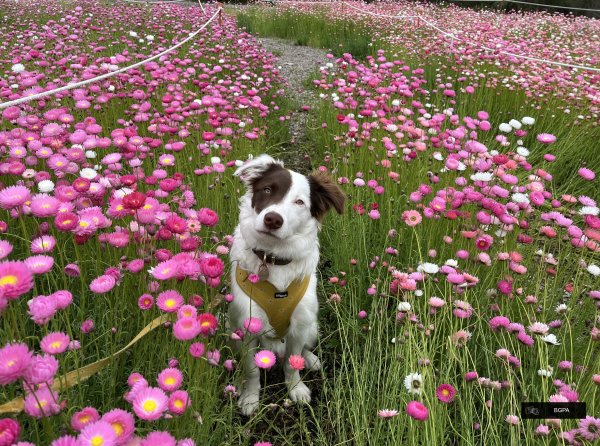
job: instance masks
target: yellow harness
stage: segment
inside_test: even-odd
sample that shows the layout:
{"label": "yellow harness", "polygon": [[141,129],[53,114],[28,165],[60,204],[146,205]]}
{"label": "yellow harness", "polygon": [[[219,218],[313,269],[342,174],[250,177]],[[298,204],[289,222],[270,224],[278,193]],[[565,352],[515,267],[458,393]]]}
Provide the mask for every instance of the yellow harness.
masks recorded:
{"label": "yellow harness", "polygon": [[267,315],[270,324],[275,330],[276,336],[280,339],[284,337],[290,324],[291,315],[307,290],[310,279],[309,275],[300,280],[296,280],[291,283],[286,291],[280,293],[269,281],[260,281],[254,284],[248,280],[249,273],[238,266],[236,268],[236,282],[245,293],[264,310]]}

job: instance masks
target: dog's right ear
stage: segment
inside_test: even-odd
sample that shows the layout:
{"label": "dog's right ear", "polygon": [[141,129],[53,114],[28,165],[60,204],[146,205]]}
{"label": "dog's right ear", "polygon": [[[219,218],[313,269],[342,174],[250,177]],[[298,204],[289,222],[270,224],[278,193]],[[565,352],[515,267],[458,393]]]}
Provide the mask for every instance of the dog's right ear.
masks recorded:
{"label": "dog's right ear", "polygon": [[247,161],[235,171],[234,175],[239,177],[247,187],[251,186],[254,181],[259,178],[273,165],[277,165],[284,167],[283,163],[266,154],[263,154],[255,158],[252,158]]}

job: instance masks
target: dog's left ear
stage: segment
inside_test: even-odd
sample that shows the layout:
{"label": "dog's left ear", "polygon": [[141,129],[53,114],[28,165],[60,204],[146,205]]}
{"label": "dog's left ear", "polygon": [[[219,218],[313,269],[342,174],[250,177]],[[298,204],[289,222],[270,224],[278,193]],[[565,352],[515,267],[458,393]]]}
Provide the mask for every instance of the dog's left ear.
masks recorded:
{"label": "dog's left ear", "polygon": [[255,158],[250,159],[247,161],[235,171],[234,175],[239,177],[246,186],[249,187],[253,184],[255,180],[259,178],[273,165],[277,165],[284,167],[283,163],[265,154],[263,154]]}
{"label": "dog's left ear", "polygon": [[308,179],[310,187],[311,215],[321,223],[324,216],[329,209],[333,208],[341,215],[344,211],[344,206],[346,197],[344,193],[341,189],[328,174],[318,171],[309,175]]}

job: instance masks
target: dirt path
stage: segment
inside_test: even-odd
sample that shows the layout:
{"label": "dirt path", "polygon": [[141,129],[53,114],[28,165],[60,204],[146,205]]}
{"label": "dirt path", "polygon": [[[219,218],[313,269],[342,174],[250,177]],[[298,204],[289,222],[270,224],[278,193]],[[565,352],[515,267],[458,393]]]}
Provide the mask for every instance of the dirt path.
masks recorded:
{"label": "dirt path", "polygon": [[290,135],[291,139],[288,145],[281,147],[282,157],[291,168],[303,171],[310,169],[310,163],[305,157],[309,143],[306,136],[306,127],[309,121],[309,112],[301,110],[304,105],[312,109],[319,99],[316,93],[306,88],[306,82],[317,69],[327,63],[326,50],[296,45],[291,41],[275,38],[259,38],[260,43],[270,52],[278,56],[278,64],[281,68],[281,74],[287,80],[286,94],[298,108],[292,115],[290,125]]}

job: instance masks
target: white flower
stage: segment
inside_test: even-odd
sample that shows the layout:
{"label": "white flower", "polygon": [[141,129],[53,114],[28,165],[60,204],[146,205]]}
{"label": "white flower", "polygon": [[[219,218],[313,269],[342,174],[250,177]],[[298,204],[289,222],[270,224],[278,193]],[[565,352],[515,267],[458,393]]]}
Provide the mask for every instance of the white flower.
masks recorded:
{"label": "white flower", "polygon": [[531,117],[523,117],[521,120],[522,123],[526,125],[532,125],[535,123],[535,119]]}
{"label": "white flower", "polygon": [[458,265],[458,261],[454,259],[448,259],[447,261],[446,259],[445,265],[452,267],[457,267]]}
{"label": "white flower", "polygon": [[98,175],[96,171],[97,170],[95,170],[91,168],[83,168],[85,169],[81,169],[80,174],[82,177],[90,180],[94,179]]}
{"label": "white flower", "polygon": [[131,194],[133,191],[133,190],[129,188],[124,187],[120,189],[114,191],[114,197],[120,199],[127,195]]}
{"label": "white flower", "polygon": [[591,274],[596,277],[600,276],[600,267],[594,264],[591,264],[587,267],[587,271]]}
{"label": "white flower", "polygon": [[408,302],[404,302],[404,301],[399,303],[397,309],[401,312],[406,312],[410,311],[411,307],[411,304]]}
{"label": "white flower", "polygon": [[238,124],[238,125],[240,128],[244,128],[246,125],[247,124],[243,121],[240,121]]}
{"label": "white flower", "polygon": [[488,182],[492,180],[493,176],[490,172],[477,172],[477,173],[470,176],[471,180],[475,181]]}
{"label": "white flower", "polygon": [[555,311],[560,314],[565,312],[569,309],[568,308],[566,304],[560,304],[556,307]]}
{"label": "white flower", "polygon": [[394,99],[392,102],[392,104],[395,108],[396,107],[400,106],[400,101],[398,99]]}
{"label": "white flower", "polygon": [[417,373],[413,373],[406,376],[404,380],[404,385],[407,390],[410,394],[414,394],[418,395],[422,393],[422,375]]}
{"label": "white flower", "polygon": [[515,129],[519,130],[522,126],[521,122],[515,119],[511,119],[508,124]]}
{"label": "white flower", "polygon": [[599,208],[594,206],[584,206],[579,210],[579,214],[582,215],[592,215],[597,216],[599,213]]}
{"label": "white flower", "polygon": [[551,377],[553,373],[553,368],[550,366],[548,366],[548,369],[541,369],[537,371],[538,375],[544,377]]}
{"label": "white flower", "polygon": [[517,149],[517,153],[522,156],[525,157],[527,157],[530,153],[530,152],[527,148],[523,147],[518,147]]}
{"label": "white flower", "polygon": [[435,152],[433,155],[433,158],[439,161],[443,161],[444,159],[443,155],[439,152]]}
{"label": "white flower", "polygon": [[55,185],[53,181],[49,180],[43,180],[38,183],[38,188],[40,192],[45,193],[52,192],[54,189]]}
{"label": "white flower", "polygon": [[560,344],[557,339],[556,335],[552,334],[548,334],[540,338],[543,341],[549,344],[556,345],[560,345]]}
{"label": "white flower", "polygon": [[427,262],[425,262],[417,267],[417,271],[422,272],[424,272],[428,274],[435,274],[439,271],[439,267],[435,264]]}
{"label": "white flower", "polygon": [[240,160],[236,160],[235,162],[235,166],[238,167],[242,167],[240,166],[244,165],[244,161]]}
{"label": "white flower", "polygon": [[419,297],[423,296],[424,293],[423,290],[415,290],[414,292],[415,296]]}
{"label": "white flower", "polygon": [[29,179],[35,177],[36,171],[33,169],[26,169],[22,174],[21,176],[25,179]]}
{"label": "white flower", "polygon": [[146,40],[151,41],[152,41],[156,38],[152,35],[147,35],[146,38]]}
{"label": "white flower", "polygon": [[25,67],[23,64],[19,63],[15,64],[11,68],[14,73],[20,73],[24,71],[25,71]]}
{"label": "white flower", "polygon": [[528,197],[525,194],[521,193],[513,193],[511,197],[513,202],[518,203],[524,203],[528,204],[530,202]]}
{"label": "white flower", "polygon": [[213,164],[213,165],[221,163],[221,159],[218,157],[211,157],[211,164]]}
{"label": "white flower", "polygon": [[130,31],[129,34],[129,36],[133,37],[137,37],[139,35],[134,31]]}
{"label": "white flower", "polygon": [[91,150],[87,150],[85,153],[85,157],[89,159],[93,159],[96,158],[97,155],[95,151]]}
{"label": "white flower", "polygon": [[499,126],[499,130],[502,132],[507,133],[511,132],[513,129],[511,125],[507,123],[501,123]]}

